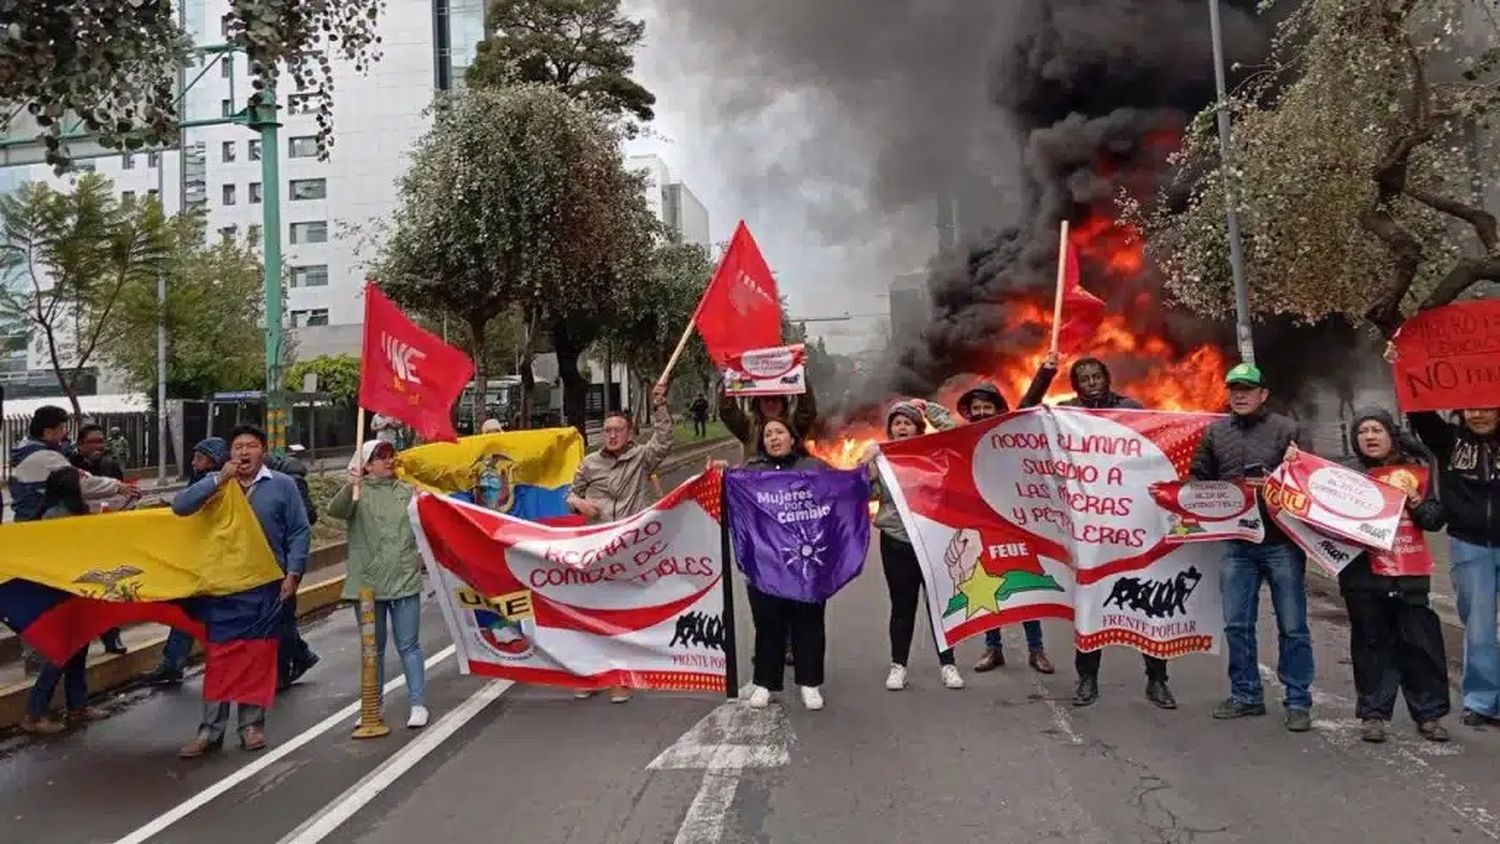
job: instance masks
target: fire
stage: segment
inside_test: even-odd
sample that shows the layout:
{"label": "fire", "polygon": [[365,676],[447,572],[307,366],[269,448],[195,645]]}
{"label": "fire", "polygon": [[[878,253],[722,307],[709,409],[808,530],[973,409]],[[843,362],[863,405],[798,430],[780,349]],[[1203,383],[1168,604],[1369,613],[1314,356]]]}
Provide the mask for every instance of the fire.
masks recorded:
{"label": "fire", "polygon": [[[1139,283],[1147,264],[1140,237],[1129,227],[1096,213],[1073,228],[1071,238],[1084,262],[1086,284],[1111,303],[1128,302],[1125,312],[1109,312],[1084,347],[1065,357],[1046,399],[1051,404],[1074,396],[1067,374],[1071,362],[1082,357],[1097,357],[1110,366],[1115,391],[1141,401],[1148,408],[1157,410],[1220,411],[1228,401],[1223,376],[1229,365],[1223,351],[1213,343],[1184,349],[1160,334],[1136,326],[1154,321],[1155,310],[1161,307],[1156,293]],[[1004,304],[1007,354],[981,368],[981,374],[950,379],[932,398],[952,410],[961,394],[982,381],[994,383],[1013,406],[1018,403],[1047,355],[1053,302],[1047,297],[1018,297]],[[838,468],[852,468],[869,445],[884,438],[881,427],[866,425],[844,430],[835,438],[810,444],[812,453]],[[1016,347],[1027,336],[1036,340],[1017,352]]]}

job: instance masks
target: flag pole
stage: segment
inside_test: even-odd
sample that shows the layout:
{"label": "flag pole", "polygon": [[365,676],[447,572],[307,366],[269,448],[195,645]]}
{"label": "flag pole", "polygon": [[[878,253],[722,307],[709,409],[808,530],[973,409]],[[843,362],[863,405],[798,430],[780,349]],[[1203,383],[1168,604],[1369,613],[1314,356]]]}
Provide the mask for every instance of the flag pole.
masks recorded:
{"label": "flag pole", "polygon": [[1068,255],[1068,245],[1069,223],[1068,219],[1062,219],[1060,227],[1060,235],[1055,297],[1051,336],[1050,351],[1054,357],[1059,353],[1059,334],[1064,300]]}
{"label": "flag pole", "polygon": [[362,404],[358,406],[357,414],[355,438],[355,464],[359,469],[359,474],[353,479],[352,499],[357,502],[361,499],[361,485],[364,467],[363,450],[365,423],[365,409]]}
{"label": "flag pole", "polygon": [[694,319],[690,319],[675,349],[656,383],[659,385],[667,382],[668,378],[678,361],[692,335],[695,325],[696,313]]}
{"label": "flag pole", "polygon": [[736,699],[739,693],[739,677],[733,582],[732,547],[725,476],[721,470],[719,481],[721,507],[720,511],[721,575],[723,596],[722,625],[724,633],[724,651],[726,660],[725,687],[726,697],[731,700]]}

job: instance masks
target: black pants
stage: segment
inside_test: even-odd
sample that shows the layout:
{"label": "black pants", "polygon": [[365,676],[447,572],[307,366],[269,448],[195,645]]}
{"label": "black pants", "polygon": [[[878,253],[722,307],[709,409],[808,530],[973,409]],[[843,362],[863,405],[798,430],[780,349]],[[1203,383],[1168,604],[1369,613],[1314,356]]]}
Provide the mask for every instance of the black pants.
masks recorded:
{"label": "black pants", "polygon": [[1356,716],[1361,719],[1391,720],[1398,688],[1403,692],[1411,717],[1419,723],[1438,719],[1450,712],[1449,686],[1444,644],[1438,617],[1428,604],[1426,593],[1349,592],[1343,594],[1350,618],[1350,643],[1357,697]]}
{"label": "black pants", "polygon": [[[1075,669],[1078,676],[1097,678],[1102,659],[1103,648],[1089,652],[1075,651]],[[1163,682],[1167,681],[1167,665],[1166,660],[1142,654],[1147,680],[1159,680]]]}
{"label": "black pants", "polygon": [[[914,549],[910,543],[893,539],[882,533],[880,537],[880,551],[891,604],[889,627],[892,662],[904,666],[908,663],[915,627],[920,591],[923,586],[922,572]],[[939,664],[950,665],[956,663],[952,648],[938,653]]]}
{"label": "black pants", "polygon": [[747,592],[755,628],[755,639],[753,661],[753,683],[773,691],[783,690],[785,667],[785,649],[789,640],[794,659],[794,680],[800,686],[818,687],[824,683],[825,629],[825,602],[805,603],[766,594],[747,586]]}
{"label": "black pants", "polygon": [[284,687],[291,682],[304,670],[312,659],[312,651],[301,636],[297,620],[297,599],[294,595],[283,602],[278,622],[278,687]]}
{"label": "black pants", "polygon": [[694,432],[696,436],[701,437],[706,436],[707,421],[706,418],[695,417],[693,417]]}

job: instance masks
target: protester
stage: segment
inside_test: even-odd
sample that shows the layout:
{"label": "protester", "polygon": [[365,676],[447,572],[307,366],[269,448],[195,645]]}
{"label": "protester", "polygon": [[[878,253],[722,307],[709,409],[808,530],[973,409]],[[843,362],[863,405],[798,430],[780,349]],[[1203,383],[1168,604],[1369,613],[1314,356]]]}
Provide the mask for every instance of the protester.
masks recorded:
{"label": "protester", "polygon": [[[672,418],[667,403],[667,385],[657,383],[652,392],[652,436],[643,446],[633,442],[633,427],[629,417],[617,411],[606,416],[603,428],[603,440],[600,450],[585,456],[577,471],[567,499],[569,508],[594,523],[609,522],[627,518],[647,509],[654,501],[651,476],[673,446]],[[620,684],[612,689],[611,702],[624,703],[630,699],[629,689]],[[592,692],[579,692],[579,699],[591,696]]]}
{"label": "protester", "polygon": [[[771,694],[782,691],[785,671],[784,650],[789,639],[794,659],[794,678],[806,709],[820,711],[825,704],[821,691],[824,679],[826,601],[810,603],[791,600],[760,592],[750,585],[746,587],[755,627],[755,640],[753,660],[753,688],[747,704],[753,708],[763,708],[769,704]],[[807,454],[803,440],[791,425],[780,419],[768,419],[762,427],[758,456],[745,464],[745,469],[758,471],[781,470],[795,471],[829,469],[828,464]]]}
{"label": "protester", "polygon": [[317,524],[318,516],[317,510],[312,500],[309,485],[307,480],[308,468],[299,456],[302,451],[301,446],[292,448],[285,456],[266,455],[264,463],[272,471],[287,475],[294,482],[305,511],[309,525]]}
{"label": "protester", "polygon": [[[744,399],[726,393],[720,398],[719,417],[731,434],[742,443],[743,459],[747,460],[758,453],[759,432],[766,420],[781,419],[790,422],[792,428],[805,436],[815,436],[818,417],[817,405],[812,389],[809,385],[805,394],[789,396],[773,395]],[[741,400],[749,403],[749,413],[742,407]]]}
{"label": "protester", "polygon": [[[873,523],[880,531],[880,551],[891,604],[889,622],[891,664],[886,681],[886,688],[893,691],[903,690],[907,684],[907,670],[923,579],[921,568],[909,535],[901,520],[890,491],[880,479],[873,461],[878,453],[878,446],[872,443],[860,460],[868,468],[874,493],[880,504]],[[886,432],[889,440],[899,440],[921,435],[928,423],[939,429],[951,429],[955,424],[945,409],[934,403],[913,399],[897,402],[887,413]],[[949,648],[938,653],[943,684],[950,689],[962,689],[965,681],[956,666],[953,649]]]}
{"label": "protester", "polygon": [[[1423,738],[1440,743],[1450,738],[1439,720],[1450,711],[1447,665],[1440,621],[1429,605],[1431,558],[1419,531],[1414,538],[1420,547],[1411,550],[1418,573],[1404,574],[1405,567],[1392,553],[1364,551],[1340,572],[1339,583],[1350,617],[1350,645],[1357,696],[1356,715],[1361,721],[1361,737],[1368,742],[1385,742],[1387,724],[1391,721],[1398,689],[1404,692],[1410,714]],[[1366,474],[1394,467],[1408,467],[1427,474],[1433,468],[1418,445],[1402,439],[1391,416],[1381,408],[1357,411],[1349,437],[1353,454],[1345,464]],[[1402,517],[1404,530],[1410,524],[1420,531],[1438,531],[1447,522],[1443,506],[1430,488],[1424,492],[1416,475],[1406,474],[1407,505]]]}
{"label": "protester", "polygon": [[693,422],[695,437],[704,438],[707,434],[707,424],[710,406],[707,398],[703,393],[699,393],[690,406],[689,414]]}
{"label": "protester", "polygon": [[[194,640],[191,634],[172,628],[163,647],[160,660],[156,668],[143,677],[143,681],[152,684],[166,685],[180,683],[183,679],[183,669],[192,652]],[[209,437],[199,442],[194,449],[189,468],[189,485],[195,484],[211,473],[220,471],[228,459],[228,448],[224,440],[218,437]]]}
{"label": "protester", "polygon": [[[44,487],[52,471],[72,465],[62,449],[67,438],[69,414],[62,408],[48,405],[40,408],[34,413],[28,429],[28,437],[14,447],[11,454],[8,487],[15,521],[22,522],[40,519],[44,511]],[[136,500],[140,493],[119,480],[90,474],[79,478],[83,499],[91,505],[118,496],[128,501]]]}
{"label": "protester", "polygon": [[497,419],[493,418],[488,418],[483,422],[479,433],[484,434],[502,433],[505,429],[503,424]]}
{"label": "protester", "polygon": [[[108,451],[120,467],[130,467],[132,460],[132,452],[130,443],[118,426],[110,427],[107,447]],[[83,434],[80,430],[80,440]]]}
{"label": "protester", "polygon": [[[1269,517],[1263,499],[1260,504],[1265,528],[1264,542],[1230,541],[1221,582],[1231,695],[1214,710],[1213,717],[1223,720],[1266,714],[1258,661],[1256,635],[1260,583],[1268,580],[1279,631],[1278,677],[1285,690],[1286,728],[1296,733],[1311,730],[1311,686],[1314,676],[1314,663],[1307,618],[1305,580],[1305,555]],[[1226,374],[1231,414],[1207,427],[1191,462],[1190,475],[1194,480],[1236,480],[1259,488],[1267,475],[1306,446],[1295,421],[1267,410],[1265,404],[1270,395],[1258,366],[1241,363]]]}
{"label": "protester", "polygon": [[1462,411],[1459,424],[1450,424],[1431,411],[1410,414],[1413,429],[1434,455],[1439,468],[1439,493],[1447,518],[1452,577],[1460,616],[1466,629],[1462,681],[1462,721],[1466,726],[1500,725],[1500,646],[1497,642],[1496,598],[1500,583],[1500,408],[1470,408]]}
{"label": "protester", "polygon": [[[41,667],[27,701],[26,713],[20,725],[23,731],[35,734],[55,734],[71,727],[108,717],[104,710],[88,706],[87,669],[87,645],[79,650],[60,667],[47,662]],[[83,496],[80,471],[73,467],[65,466],[52,471],[44,481],[43,520],[88,515],[91,511]],[[59,680],[63,682],[67,719],[66,723],[48,717],[53,697]]]}
{"label": "protester", "polygon": [[[73,466],[95,476],[106,477],[121,481],[125,480],[124,472],[116,455],[112,454],[102,427],[92,422],[80,427],[76,447],[68,459]],[[127,653],[119,628],[112,628],[101,635],[100,639],[107,653],[118,655]],[[102,503],[100,509],[118,509],[118,507],[109,507]],[[115,428],[113,432],[118,433],[119,429]]]}
{"label": "protester", "polygon": [[[250,426],[239,426],[230,432],[230,459],[218,473],[203,478],[176,496],[172,503],[173,512],[186,517],[198,511],[231,479],[243,488],[272,551],[285,576],[281,584],[278,661],[278,688],[288,686],[320,660],[301,639],[296,620],[296,591],[306,568],[311,530],[296,484],[290,477],[267,468],[264,463],[266,440],[265,432]],[[207,701],[197,737],[179,752],[185,758],[195,758],[222,744],[230,708],[229,702]],[[266,747],[264,731],[265,711],[259,706],[239,704],[239,731],[243,748],[251,752]]]}
{"label": "protester", "polygon": [[[420,643],[421,594],[423,589],[421,560],[407,510],[413,495],[411,488],[395,478],[395,448],[389,442],[370,440],[362,446],[363,468],[351,471],[349,479],[328,504],[328,514],[348,524],[348,572],[343,592],[344,600],[358,600],[361,588],[373,587],[375,599],[375,636],[379,686],[383,689],[387,616],[406,679],[410,709],[407,727],[416,729],[427,726],[430,714],[425,704],[425,680],[424,657]],[[354,497],[355,483],[359,485],[359,500]]]}
{"label": "protester", "polygon": [[[957,410],[969,424],[1010,411],[1010,407],[1000,390],[994,384],[984,383],[972,388],[959,397]],[[1028,648],[1028,663],[1033,670],[1048,675],[1056,672],[1045,651],[1043,630],[1040,620],[1031,620],[1022,623],[1025,640]],[[1040,405],[1057,370],[1057,356],[1050,352],[1020,402],[1019,410]],[[985,652],[973,667],[976,672],[987,672],[1005,665],[1001,630],[997,628],[985,632]]]}
{"label": "protester", "polygon": [[[1059,406],[1095,409],[1143,409],[1143,405],[1136,400],[1113,391],[1111,374],[1106,364],[1097,358],[1087,357],[1075,361],[1069,370],[1069,378],[1076,397],[1061,402]],[[1091,705],[1099,697],[1098,674],[1102,659],[1103,649],[1086,652],[1075,650],[1075,670],[1078,676],[1073,705],[1081,707]],[[1142,653],[1147,680],[1145,695],[1148,701],[1162,709],[1174,709],[1178,706],[1169,686],[1166,660]]]}

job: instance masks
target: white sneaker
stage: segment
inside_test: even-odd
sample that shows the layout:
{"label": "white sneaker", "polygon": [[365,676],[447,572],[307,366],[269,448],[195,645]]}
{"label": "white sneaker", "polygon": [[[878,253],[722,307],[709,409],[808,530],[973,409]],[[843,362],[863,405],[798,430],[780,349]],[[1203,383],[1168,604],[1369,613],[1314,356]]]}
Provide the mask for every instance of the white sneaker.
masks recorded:
{"label": "white sneaker", "polygon": [[958,690],[965,688],[965,683],[964,679],[955,665],[943,665],[941,669],[942,682],[947,689]]}
{"label": "white sneaker", "polygon": [[817,711],[823,709],[824,705],[824,700],[819,687],[813,687],[803,686],[801,689],[801,696],[805,707],[810,711]]}
{"label": "white sneaker", "polygon": [[573,696],[575,700],[585,700],[591,698],[595,695],[595,691],[576,691]]}
{"label": "white sneaker", "polygon": [[424,706],[418,705],[411,708],[408,720],[406,726],[411,729],[419,729],[425,727],[429,721],[429,710]]}
{"label": "white sneaker", "polygon": [[757,709],[764,709],[769,705],[771,693],[769,689],[759,686],[753,686],[752,691],[747,700],[747,704],[750,708]]}
{"label": "white sneaker", "polygon": [[899,691],[904,689],[907,684],[907,670],[905,666],[893,663],[890,668],[885,684],[887,689],[893,691]]}

